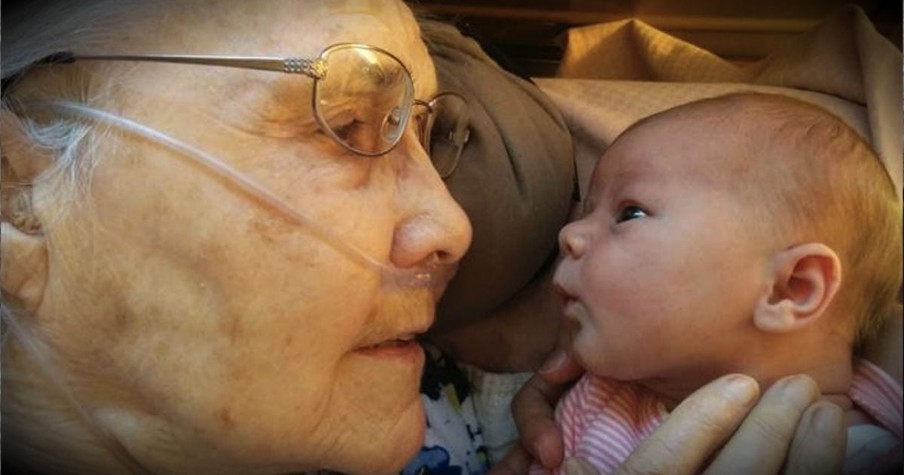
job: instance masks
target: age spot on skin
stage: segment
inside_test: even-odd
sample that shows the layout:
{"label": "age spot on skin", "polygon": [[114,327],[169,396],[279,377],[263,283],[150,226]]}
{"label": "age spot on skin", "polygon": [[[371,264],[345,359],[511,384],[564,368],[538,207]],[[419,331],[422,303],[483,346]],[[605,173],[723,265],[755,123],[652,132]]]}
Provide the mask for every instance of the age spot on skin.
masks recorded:
{"label": "age spot on skin", "polygon": [[238,318],[233,317],[225,319],[222,324],[225,329],[231,344],[235,345],[239,343],[243,340],[244,328],[243,322]]}
{"label": "age spot on skin", "polygon": [[130,321],[127,315],[123,312],[117,312],[115,315],[115,323],[117,328],[122,329],[126,328]]}
{"label": "age spot on skin", "polygon": [[259,235],[266,244],[276,244],[282,240],[280,238],[291,232],[291,225],[282,219],[266,217],[262,217],[251,220],[249,224],[250,231],[255,235]]}
{"label": "age spot on skin", "polygon": [[231,412],[228,408],[222,406],[217,412],[217,418],[220,422],[221,426],[227,429],[231,429],[236,424],[232,417]]}

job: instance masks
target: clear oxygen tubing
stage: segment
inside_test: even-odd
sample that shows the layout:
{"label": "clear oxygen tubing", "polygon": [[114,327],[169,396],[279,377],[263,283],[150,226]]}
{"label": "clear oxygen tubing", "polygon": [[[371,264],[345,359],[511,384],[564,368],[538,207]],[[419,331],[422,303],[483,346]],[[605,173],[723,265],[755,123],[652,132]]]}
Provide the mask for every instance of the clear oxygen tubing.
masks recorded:
{"label": "clear oxygen tubing", "polygon": [[133,475],[154,475],[151,471],[136,459],[117,437],[102,424],[100,424],[92,412],[81,403],[65,383],[55,364],[47,356],[46,348],[42,348],[37,337],[21,323],[13,311],[4,304],[0,306],[0,313],[12,334],[16,336],[27,354],[34,360],[54,386],[74,409],[80,418],[86,421],[88,429],[103,447]]}
{"label": "clear oxygen tubing", "polygon": [[201,165],[216,175],[230,182],[251,198],[274,209],[304,228],[321,241],[347,257],[376,272],[381,276],[381,282],[384,287],[396,288],[401,287],[441,287],[451,279],[455,272],[457,266],[439,263],[435,254],[426,262],[416,267],[402,268],[382,262],[346,242],[324,227],[319,225],[303,213],[294,208],[270,191],[224,163],[212,155],[138,122],[78,103],[67,101],[45,101],[28,104],[36,105],[67,112],[104,122],[162,144]]}
{"label": "clear oxygen tubing", "polygon": [[[321,241],[347,257],[380,274],[383,288],[422,287],[437,287],[446,284],[455,273],[455,266],[440,263],[435,259],[417,267],[409,268],[400,268],[383,263],[344,241],[328,230],[318,225],[304,214],[294,209],[276,195],[209,154],[144,125],[122,117],[77,103],[66,101],[42,101],[27,104],[62,111],[104,122],[160,143],[201,165],[216,175],[225,179],[236,186],[249,197],[280,212],[304,228]],[[103,446],[131,473],[137,475],[152,475],[151,471],[135,458],[116,436],[99,423],[90,409],[84,406],[64,383],[64,379],[39,343],[40,339],[19,321],[14,311],[3,304],[0,308],[0,313],[24,348],[70,404],[74,407],[78,415],[88,423],[89,429]]]}

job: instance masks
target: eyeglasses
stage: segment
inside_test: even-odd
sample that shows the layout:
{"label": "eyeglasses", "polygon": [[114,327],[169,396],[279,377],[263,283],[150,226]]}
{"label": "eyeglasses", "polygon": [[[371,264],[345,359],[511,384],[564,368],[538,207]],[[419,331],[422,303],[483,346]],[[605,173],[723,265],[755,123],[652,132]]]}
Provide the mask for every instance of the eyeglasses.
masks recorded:
{"label": "eyeglasses", "polygon": [[321,130],[344,148],[359,155],[375,157],[388,153],[401,141],[415,107],[423,108],[424,112],[413,115],[419,141],[424,147],[441,177],[446,178],[454,172],[469,137],[468,106],[464,97],[452,92],[442,92],[425,101],[414,98],[414,85],[409,71],[399,59],[387,51],[370,45],[343,43],[326,47],[317,58],[241,57],[186,55],[96,55],[65,52],[52,55],[41,62],[55,64],[89,60],[145,61],[218,66],[301,74],[314,79],[312,105],[314,116]]}

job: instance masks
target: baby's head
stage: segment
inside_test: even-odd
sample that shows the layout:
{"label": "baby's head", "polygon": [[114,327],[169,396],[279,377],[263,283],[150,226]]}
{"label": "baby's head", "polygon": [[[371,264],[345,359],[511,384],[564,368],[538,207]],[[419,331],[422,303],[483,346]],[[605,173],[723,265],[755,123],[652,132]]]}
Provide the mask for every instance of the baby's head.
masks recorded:
{"label": "baby's head", "polygon": [[735,137],[740,146],[726,149],[727,166],[712,165],[723,172],[726,184],[735,188],[736,194],[749,204],[749,220],[759,224],[765,239],[789,246],[810,242],[822,243],[836,253],[841,265],[842,282],[827,310],[851,322],[855,345],[874,335],[888,316],[892,315],[902,280],[902,223],[901,205],[891,178],[878,156],[853,128],[825,109],[787,96],[757,93],[739,93],[696,102],[672,112]]}
{"label": "baby's head", "polygon": [[782,96],[743,92],[683,105],[644,119],[626,130],[603,155],[594,171],[583,218],[565,227],[559,237],[564,256],[555,280],[565,298],[565,317],[577,328],[574,334],[574,356],[592,372],[622,379],[646,378],[674,372],[717,373],[732,368],[740,348],[767,348],[761,336],[787,334],[820,326],[838,348],[847,348],[876,329],[893,304],[901,283],[901,210],[895,188],[879,159],[853,129],[821,108]]}

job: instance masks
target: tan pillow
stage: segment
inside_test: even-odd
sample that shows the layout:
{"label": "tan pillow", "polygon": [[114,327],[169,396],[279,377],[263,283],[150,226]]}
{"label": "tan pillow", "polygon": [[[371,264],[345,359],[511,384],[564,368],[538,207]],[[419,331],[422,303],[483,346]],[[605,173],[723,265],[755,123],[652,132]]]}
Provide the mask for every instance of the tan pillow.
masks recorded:
{"label": "tan pillow", "polygon": [[576,163],[582,200],[586,191],[591,172],[597,160],[617,136],[634,122],[657,112],[692,101],[740,91],[754,91],[787,95],[822,106],[844,120],[869,141],[870,133],[865,107],[850,101],[825,94],[781,87],[762,86],[740,83],[695,83],[569,79],[538,79],[537,84],[562,110],[574,135]]}
{"label": "tan pillow", "polygon": [[442,331],[459,326],[485,316],[520,290],[556,252],[558,231],[568,220],[574,180],[574,170],[571,137],[557,108],[535,85],[503,70],[487,56],[476,42],[462,36],[453,26],[422,20],[423,34],[436,64],[440,89],[458,92],[469,100],[470,138],[456,171],[445,183],[471,219],[474,231],[472,247],[461,263],[459,271],[440,303],[436,331]]}
{"label": "tan pillow", "polygon": [[[872,144],[883,161],[900,194],[902,190],[902,128],[902,52],[877,32],[861,8],[851,5],[837,10],[812,30],[788,42],[762,60],[742,66],[732,64],[635,19],[570,29],[566,34],[567,46],[557,77],[571,80],[571,84],[541,82],[543,89],[553,95],[579,140],[585,143],[620,132],[628,124],[651,113],[695,99],[741,90],[759,90],[790,95],[822,105],[850,123]],[[600,81],[620,81],[612,84],[594,84]]]}

